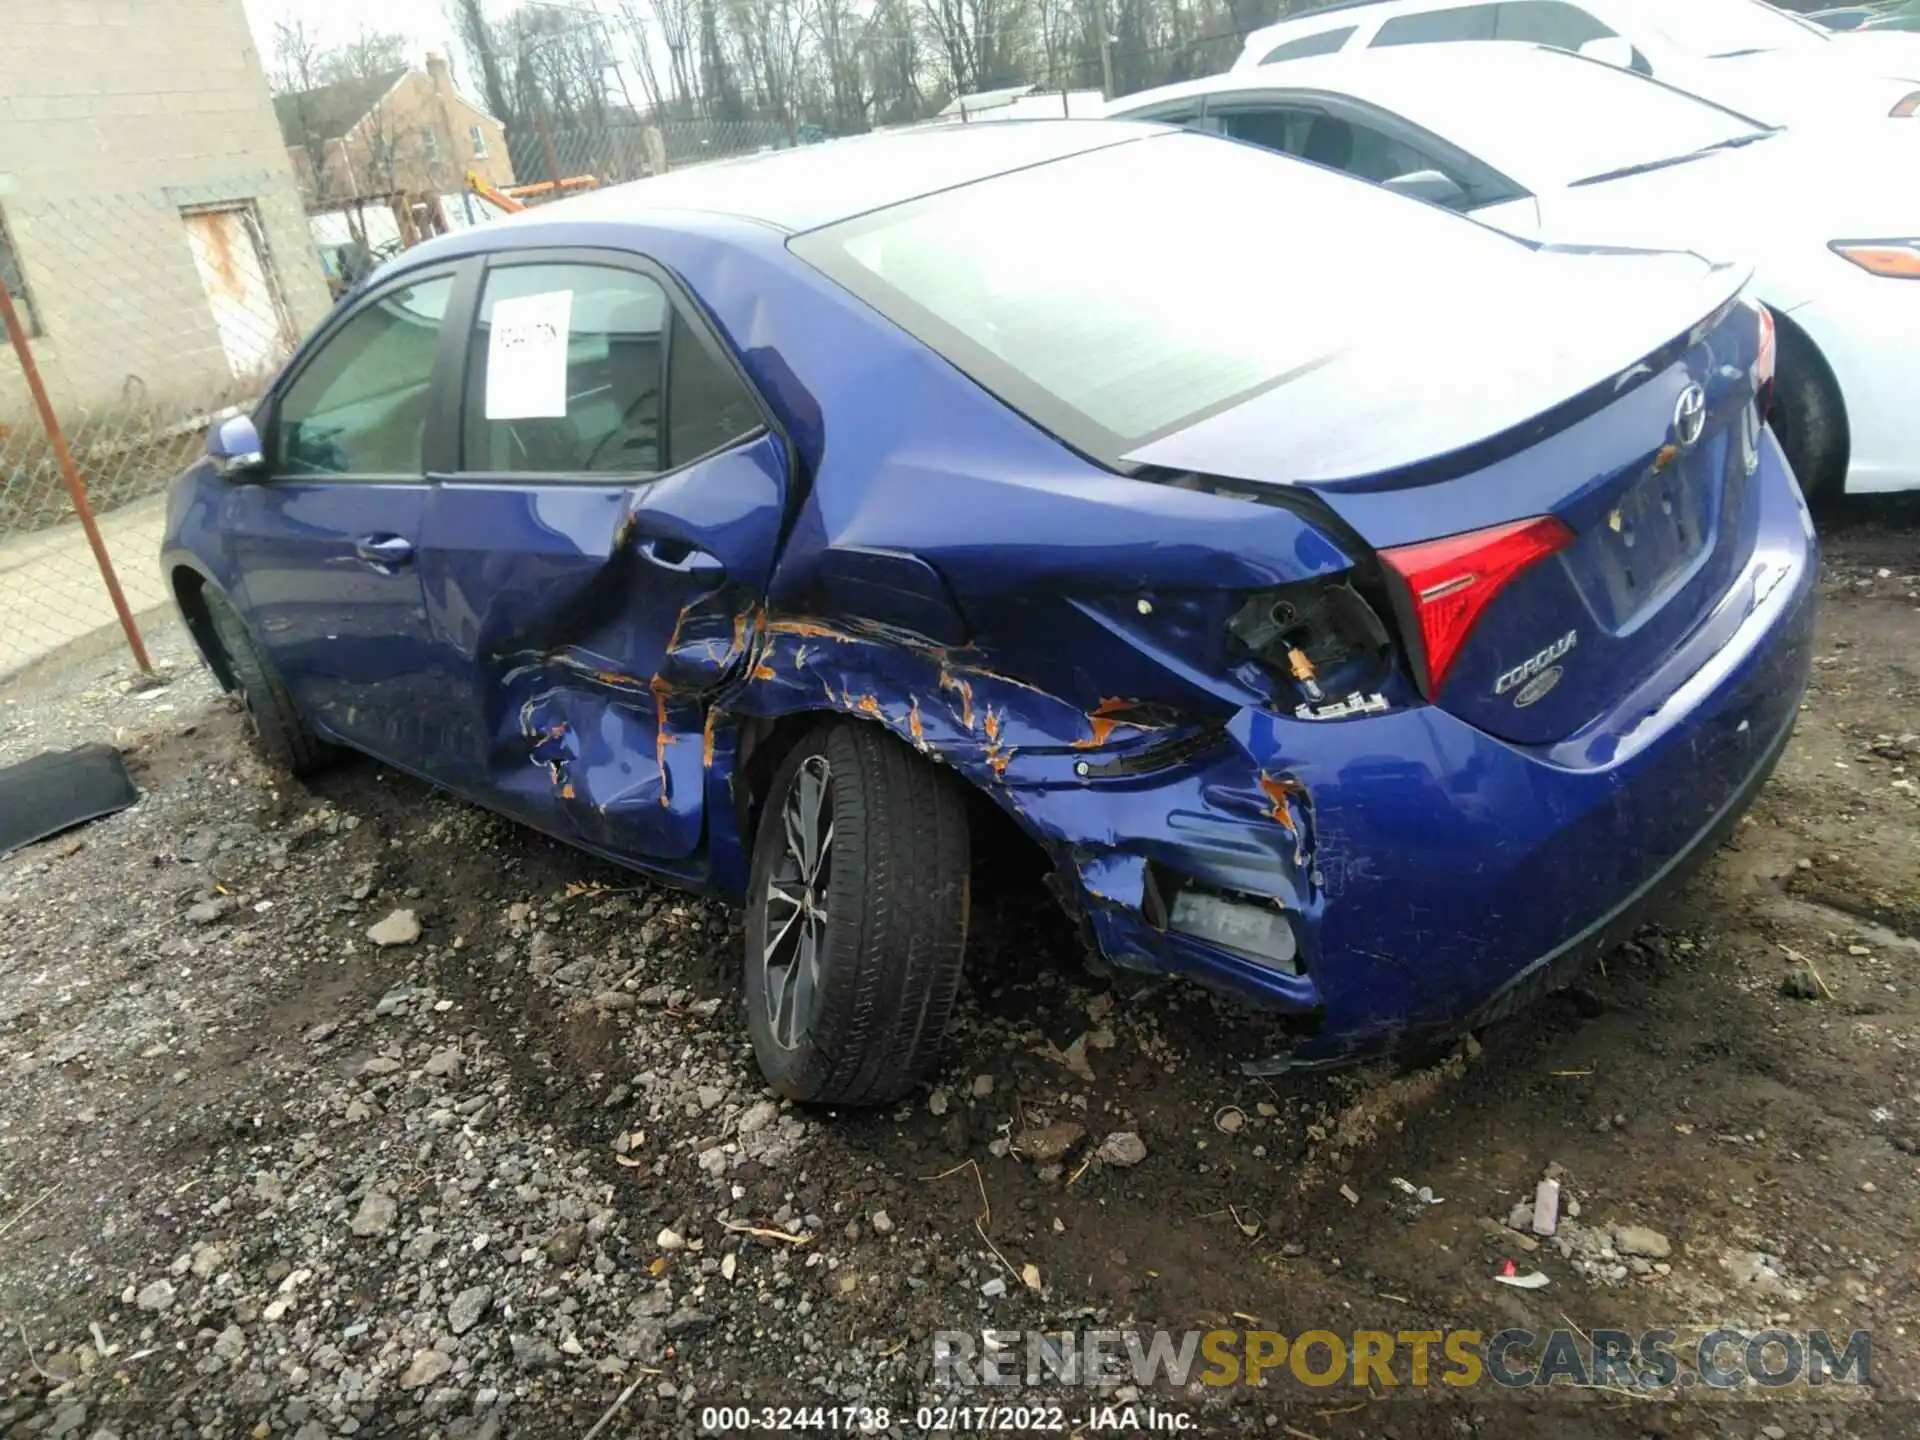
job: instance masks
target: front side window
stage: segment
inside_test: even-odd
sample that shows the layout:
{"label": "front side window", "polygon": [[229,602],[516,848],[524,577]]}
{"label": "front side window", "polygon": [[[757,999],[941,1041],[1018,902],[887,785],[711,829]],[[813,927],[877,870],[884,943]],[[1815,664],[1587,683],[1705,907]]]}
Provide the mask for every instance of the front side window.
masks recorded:
{"label": "front side window", "polygon": [[1400,16],[1384,21],[1372,42],[1372,47],[1464,41],[1489,41],[1495,38],[1496,4],[1481,4]]}
{"label": "front side window", "polygon": [[529,264],[490,272],[470,346],[465,412],[464,469],[484,473],[648,476],[672,469],[743,436],[760,425],[760,415],[740,380],[676,310],[658,281],[634,271],[590,264]]}
{"label": "front side window", "polygon": [[296,476],[415,477],[424,473],[424,437],[441,326],[454,281],[449,276],[385,291],[362,308],[322,345],[291,383],[278,405],[276,452],[281,473]]}
{"label": "front side window", "polygon": [[793,238],[790,248],[1038,425],[1095,459],[1118,466],[1129,451],[1260,393],[1350,345],[1384,276],[1404,276],[1410,265],[1455,285],[1506,283],[1527,249],[1510,238],[1451,215],[1257,149],[1173,130],[963,185]]}
{"label": "front side window", "polygon": [[1356,27],[1348,26],[1328,30],[1280,44],[1265,54],[1260,61],[1261,65],[1337,52],[1352,35]]}

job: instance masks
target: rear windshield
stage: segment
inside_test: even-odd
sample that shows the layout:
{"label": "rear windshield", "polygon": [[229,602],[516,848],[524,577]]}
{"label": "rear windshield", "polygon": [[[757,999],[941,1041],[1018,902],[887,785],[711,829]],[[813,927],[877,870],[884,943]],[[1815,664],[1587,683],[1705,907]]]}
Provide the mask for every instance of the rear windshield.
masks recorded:
{"label": "rear windshield", "polygon": [[1416,317],[1376,315],[1384,277],[1400,285],[1415,271],[1447,285],[1499,284],[1528,248],[1507,236],[1357,180],[1257,148],[1205,136],[1171,133],[1069,157],[931,195],[797,237],[790,247],[1047,431],[1101,462],[1115,466],[1124,452],[1219,412],[1330,359],[1362,329],[1418,322]]}

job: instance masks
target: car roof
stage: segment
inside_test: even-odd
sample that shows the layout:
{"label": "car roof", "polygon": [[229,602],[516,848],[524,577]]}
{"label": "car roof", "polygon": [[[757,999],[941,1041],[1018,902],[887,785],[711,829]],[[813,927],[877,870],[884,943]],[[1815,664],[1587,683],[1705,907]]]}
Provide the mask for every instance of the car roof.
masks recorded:
{"label": "car roof", "polygon": [[1391,108],[1416,101],[1421,93],[1443,88],[1498,86],[1504,76],[1541,65],[1604,64],[1554,47],[1517,42],[1484,43],[1468,41],[1342,51],[1227,72],[1132,94],[1110,102],[1108,115],[1122,118],[1145,106],[1225,92],[1259,89],[1316,89],[1346,94]]}
{"label": "car roof", "polygon": [[[951,124],[880,133],[704,164],[586,194],[512,217],[518,243],[526,244],[527,230],[551,222],[647,220],[670,213],[721,216],[757,222],[790,232],[801,232],[982,179],[1153,135],[1149,127],[1124,121],[1062,119]],[[468,235],[506,230],[502,225],[479,227]]]}

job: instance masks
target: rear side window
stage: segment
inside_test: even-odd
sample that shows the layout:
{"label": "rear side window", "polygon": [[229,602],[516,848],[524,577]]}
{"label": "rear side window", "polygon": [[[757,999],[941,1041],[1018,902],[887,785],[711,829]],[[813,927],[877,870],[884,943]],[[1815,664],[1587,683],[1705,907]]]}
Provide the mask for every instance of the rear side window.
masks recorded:
{"label": "rear side window", "polygon": [[758,427],[760,417],[738,377],[707,350],[703,339],[676,310],[660,282],[631,270],[587,264],[531,264],[490,271],[470,344],[464,426],[464,468],[472,473],[652,475],[676,467]]}
{"label": "rear side window", "polygon": [[451,276],[386,291],[370,301],[326,341],[295,378],[279,403],[277,418],[277,469],[287,475],[408,477],[423,474],[423,443],[441,324],[452,289]]}
{"label": "rear side window", "polygon": [[1324,31],[1280,44],[1265,54],[1260,61],[1261,65],[1337,52],[1353,34],[1356,27],[1348,26]]}
{"label": "rear side window", "polygon": [[1399,16],[1384,22],[1372,42],[1373,47],[1460,41],[1489,41],[1495,38],[1496,15],[1502,6],[1485,4]]}
{"label": "rear side window", "polygon": [[1511,0],[1498,6],[1495,39],[1535,43],[1572,51],[1592,40],[1612,37],[1615,33],[1584,10],[1560,0]]}

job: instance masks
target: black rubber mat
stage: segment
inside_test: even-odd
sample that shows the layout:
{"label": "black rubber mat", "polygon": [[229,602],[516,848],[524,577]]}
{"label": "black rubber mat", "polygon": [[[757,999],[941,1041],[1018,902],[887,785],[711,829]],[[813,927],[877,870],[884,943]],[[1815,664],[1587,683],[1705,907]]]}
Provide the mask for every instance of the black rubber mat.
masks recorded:
{"label": "black rubber mat", "polygon": [[137,803],[139,794],[127,772],[120,751],[103,743],[46,755],[0,770],[0,856],[84,823],[125,809]]}

